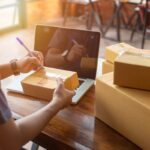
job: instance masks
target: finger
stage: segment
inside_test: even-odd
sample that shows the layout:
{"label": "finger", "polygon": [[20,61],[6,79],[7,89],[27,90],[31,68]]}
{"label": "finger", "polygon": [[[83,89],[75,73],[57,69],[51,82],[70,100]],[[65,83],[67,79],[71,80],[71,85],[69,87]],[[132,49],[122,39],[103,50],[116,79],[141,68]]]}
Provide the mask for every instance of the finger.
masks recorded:
{"label": "finger", "polygon": [[76,51],[75,50],[74,55],[80,57],[82,56],[82,52],[78,51],[80,52]]}
{"label": "finger", "polygon": [[38,60],[41,62],[42,66],[44,62],[44,58],[42,53],[41,52],[37,52],[37,56]]}
{"label": "finger", "polygon": [[41,61],[43,57],[42,53],[37,51],[34,51],[35,56]]}
{"label": "finger", "polygon": [[76,93],[75,91],[72,91],[72,92],[73,97]]}
{"label": "finger", "polygon": [[73,90],[70,90],[66,89],[67,91],[71,93],[72,97],[73,96],[77,93]]}
{"label": "finger", "polygon": [[35,71],[35,68],[41,67],[41,63],[39,61],[36,57],[29,57],[27,61],[27,64],[31,66],[33,71],[34,69]]}
{"label": "finger", "polygon": [[75,52],[85,53],[86,51],[86,49],[84,48],[79,47],[75,47],[71,50]]}
{"label": "finger", "polygon": [[33,70],[33,66],[30,65],[32,64],[28,64],[26,65],[25,65],[23,69],[25,71],[23,72],[28,72],[32,70]]}
{"label": "finger", "polygon": [[30,64],[34,62],[36,60],[33,60],[37,58],[35,57],[27,57],[27,63]]}
{"label": "finger", "polygon": [[30,52],[29,53],[30,58],[31,57],[35,57],[41,62],[43,62],[43,58],[44,58],[42,53],[37,51],[32,51]]}
{"label": "finger", "polygon": [[77,47],[80,48],[84,48],[84,46],[79,44],[73,44]]}
{"label": "finger", "polygon": [[63,87],[64,85],[63,79],[61,78],[57,78],[56,80],[59,87]]}
{"label": "finger", "polygon": [[33,51],[30,51],[27,56],[34,57],[36,57]]}

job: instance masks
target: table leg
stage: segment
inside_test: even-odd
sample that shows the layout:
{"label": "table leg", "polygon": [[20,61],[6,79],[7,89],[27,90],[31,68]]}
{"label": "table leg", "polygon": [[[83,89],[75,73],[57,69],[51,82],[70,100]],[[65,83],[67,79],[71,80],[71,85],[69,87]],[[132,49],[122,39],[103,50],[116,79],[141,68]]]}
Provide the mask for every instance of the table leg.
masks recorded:
{"label": "table leg", "polygon": [[104,35],[106,35],[106,34],[109,29],[113,24],[113,21],[116,19],[117,26],[116,24],[117,27],[116,29],[117,37],[117,41],[121,41],[120,33],[121,19],[121,13],[120,15],[121,11],[121,7],[122,7],[121,3],[115,1],[114,4],[114,9],[112,19],[111,17],[110,21],[107,26],[104,32]]}
{"label": "table leg", "polygon": [[120,43],[121,39],[120,34],[120,20],[121,22],[120,18],[121,14],[120,16],[120,10],[121,8],[120,3],[117,9],[117,39]]}

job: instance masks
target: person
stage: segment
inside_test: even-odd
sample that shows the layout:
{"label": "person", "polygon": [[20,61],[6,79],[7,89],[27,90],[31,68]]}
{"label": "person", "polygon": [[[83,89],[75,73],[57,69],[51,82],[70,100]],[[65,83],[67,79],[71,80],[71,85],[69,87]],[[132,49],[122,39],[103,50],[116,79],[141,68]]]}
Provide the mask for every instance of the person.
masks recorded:
{"label": "person", "polygon": [[[0,87],[0,150],[18,150],[26,143],[30,140],[31,140],[40,133],[40,132],[52,118],[55,115],[61,110],[66,107],[71,103],[72,96],[74,95],[74,91],[70,91],[64,88],[64,84],[61,78],[57,80],[59,86],[55,89],[52,100],[45,106],[39,110],[30,115],[14,121],[12,117],[12,115],[4,94],[3,93],[2,89]],[[4,79],[13,74],[17,75],[20,73],[26,73],[32,70],[36,70],[40,69],[40,68],[43,63],[43,57],[41,53],[36,51],[32,51],[32,52],[28,54],[28,55],[21,59],[12,61],[9,63],[0,65],[0,80]]]}
{"label": "person", "polygon": [[[82,63],[83,58],[93,58],[93,59],[97,58],[98,53],[99,45],[94,43],[99,43],[99,35],[91,32],[85,31],[76,30],[70,29],[67,30],[62,28],[59,28],[54,31],[53,35],[50,39],[50,41],[48,45],[47,52],[45,52],[44,63],[46,66],[51,67],[62,69],[69,70],[73,71],[78,72],[79,76],[87,76],[87,72],[83,72]],[[90,73],[92,74],[91,77],[94,77],[95,72],[94,74]],[[94,67],[96,67],[96,62],[95,65]]]}

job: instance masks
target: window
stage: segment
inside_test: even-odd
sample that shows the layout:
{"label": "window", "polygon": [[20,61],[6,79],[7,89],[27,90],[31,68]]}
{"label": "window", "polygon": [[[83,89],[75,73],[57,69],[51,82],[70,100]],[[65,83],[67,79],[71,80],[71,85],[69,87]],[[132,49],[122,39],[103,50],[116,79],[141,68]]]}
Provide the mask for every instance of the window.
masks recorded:
{"label": "window", "polygon": [[23,9],[20,7],[24,5],[22,5],[23,0],[0,0],[0,31],[4,31],[13,29],[21,27],[23,21],[21,21],[21,11],[19,10]]}

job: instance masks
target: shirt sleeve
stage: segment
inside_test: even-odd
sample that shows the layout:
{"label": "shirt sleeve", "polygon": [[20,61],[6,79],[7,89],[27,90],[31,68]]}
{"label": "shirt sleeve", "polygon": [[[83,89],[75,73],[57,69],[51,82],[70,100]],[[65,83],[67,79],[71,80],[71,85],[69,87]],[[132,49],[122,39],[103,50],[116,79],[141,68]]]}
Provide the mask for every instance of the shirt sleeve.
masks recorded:
{"label": "shirt sleeve", "polygon": [[8,119],[10,119],[12,115],[11,114],[10,108],[9,107],[5,96],[2,90],[0,88],[0,124],[2,124],[8,121]]}

